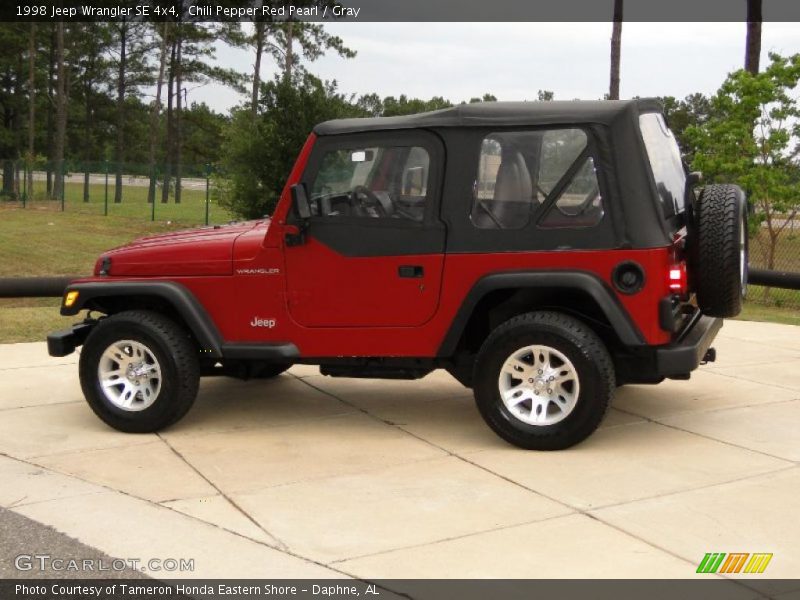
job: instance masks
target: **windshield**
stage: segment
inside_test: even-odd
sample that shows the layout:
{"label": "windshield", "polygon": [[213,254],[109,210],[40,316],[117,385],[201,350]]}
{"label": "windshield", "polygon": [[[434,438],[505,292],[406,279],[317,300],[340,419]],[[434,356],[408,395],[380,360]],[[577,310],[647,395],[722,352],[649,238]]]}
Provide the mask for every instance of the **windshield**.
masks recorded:
{"label": "windshield", "polygon": [[679,148],[676,139],[667,126],[662,115],[657,113],[646,113],[639,116],[640,127],[656,186],[662,205],[665,217],[669,219],[683,212],[685,207],[686,174],[682,162]]}

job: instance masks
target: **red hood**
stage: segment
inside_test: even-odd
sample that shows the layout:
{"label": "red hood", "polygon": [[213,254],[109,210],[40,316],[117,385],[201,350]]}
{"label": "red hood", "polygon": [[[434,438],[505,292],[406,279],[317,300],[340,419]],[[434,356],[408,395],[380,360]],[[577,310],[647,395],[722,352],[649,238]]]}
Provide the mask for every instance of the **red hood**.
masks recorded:
{"label": "red hood", "polygon": [[128,244],[106,252],[100,257],[95,268],[95,275],[98,275],[101,263],[106,256],[111,260],[110,275],[114,277],[217,275],[232,275],[233,248],[235,240],[241,235],[257,228],[265,235],[270,222],[270,220],[249,221],[191,229],[140,238]]}

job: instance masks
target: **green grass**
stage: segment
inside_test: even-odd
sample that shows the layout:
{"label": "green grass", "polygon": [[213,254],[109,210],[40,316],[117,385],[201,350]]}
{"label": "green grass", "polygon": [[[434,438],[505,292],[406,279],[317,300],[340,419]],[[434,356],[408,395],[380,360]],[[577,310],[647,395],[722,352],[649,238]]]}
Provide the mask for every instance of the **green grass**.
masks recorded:
{"label": "green grass", "polygon": [[0,277],[42,276],[87,274],[92,272],[93,266],[99,254],[108,249],[122,245],[138,237],[150,234],[174,230],[187,226],[179,223],[150,222],[119,217],[90,216],[71,212],[64,213],[34,208],[18,209],[0,208]]}
{"label": "green grass", "polygon": [[69,327],[73,323],[80,321],[78,317],[62,317],[59,313],[59,299],[49,299],[51,306],[19,306],[3,307],[0,303],[0,343],[9,343],[39,341],[44,341],[48,333]]}
{"label": "green grass", "polygon": [[800,326],[800,310],[791,308],[761,305],[755,302],[746,302],[741,313],[737,318],[738,320],[770,322],[777,323]]}
{"label": "green grass", "polygon": [[[17,277],[90,274],[97,258],[103,251],[126,243],[140,236],[176,230],[186,226],[182,223],[151,222],[116,216],[107,217],[35,208],[17,209],[0,207],[0,277]],[[52,298],[34,298],[30,299],[0,299],[0,343],[7,343],[44,340],[47,333],[67,326],[76,321],[75,317],[61,317],[58,310],[59,300]]]}

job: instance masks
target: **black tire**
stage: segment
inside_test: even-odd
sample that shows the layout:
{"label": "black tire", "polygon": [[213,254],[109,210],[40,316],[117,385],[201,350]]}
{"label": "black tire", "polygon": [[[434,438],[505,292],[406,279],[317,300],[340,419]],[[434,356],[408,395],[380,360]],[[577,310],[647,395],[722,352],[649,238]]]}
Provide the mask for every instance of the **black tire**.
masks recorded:
{"label": "black tire", "polygon": [[[737,185],[708,185],[703,189],[693,210],[694,225],[690,235],[690,252],[692,283],[697,296],[697,304],[703,313],[710,316],[726,318],[738,315],[741,310],[747,283],[748,242],[747,227],[747,207],[744,193]],[[742,250],[744,254],[742,267]]]}
{"label": "black tire", "polygon": [[[86,339],[80,356],[79,371],[82,390],[89,405],[101,420],[117,430],[132,433],[148,433],[160,430],[176,422],[186,414],[191,407],[197,395],[200,373],[197,348],[187,331],[170,319],[158,313],[144,310],[133,310],[119,313],[101,320]],[[118,406],[108,398],[102,388],[98,371],[102,355],[113,343],[128,340],[140,343],[150,351],[161,367],[160,388],[151,405],[141,410],[126,410]]]}
{"label": "black tire", "polygon": [[[477,357],[473,379],[475,384],[474,393],[478,409],[486,422],[501,438],[521,448],[540,450],[556,450],[568,448],[580,442],[594,432],[601,422],[612,398],[616,384],[613,363],[605,346],[598,336],[587,326],[573,317],[560,313],[543,311],[523,314],[511,319],[499,326],[488,336]],[[517,351],[531,345],[546,346],[559,352],[571,361],[578,379],[577,399],[571,411],[561,420],[553,424],[529,424],[512,414],[500,397],[499,380],[504,363]]]}

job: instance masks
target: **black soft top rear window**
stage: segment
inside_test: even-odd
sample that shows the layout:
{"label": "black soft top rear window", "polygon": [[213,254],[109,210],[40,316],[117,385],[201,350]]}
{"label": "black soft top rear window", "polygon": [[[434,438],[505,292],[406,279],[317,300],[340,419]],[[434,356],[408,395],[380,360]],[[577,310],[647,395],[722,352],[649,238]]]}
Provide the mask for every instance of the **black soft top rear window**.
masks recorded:
{"label": "black soft top rear window", "polygon": [[659,113],[650,112],[641,114],[639,118],[639,123],[649,162],[665,218],[671,220],[685,210],[686,174],[677,142],[673,134],[667,126],[663,116]]}

